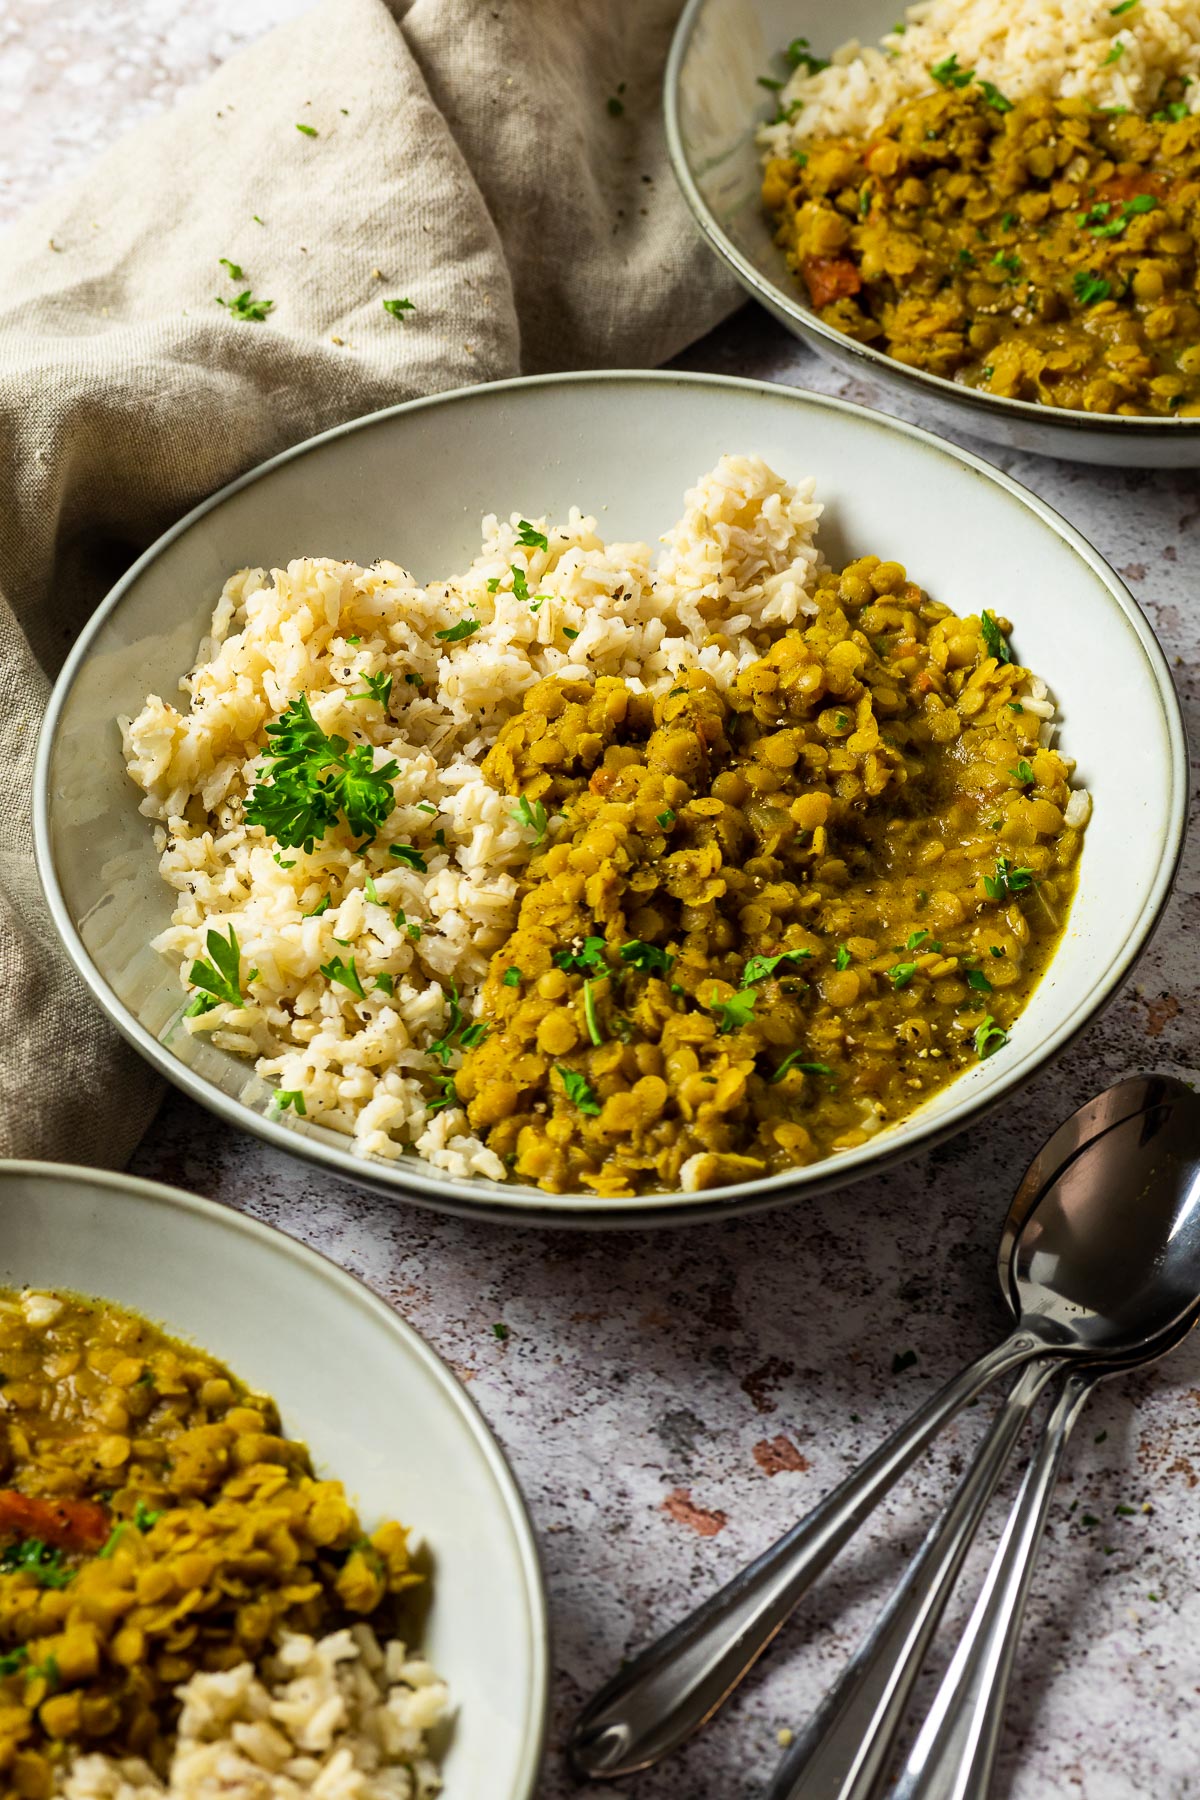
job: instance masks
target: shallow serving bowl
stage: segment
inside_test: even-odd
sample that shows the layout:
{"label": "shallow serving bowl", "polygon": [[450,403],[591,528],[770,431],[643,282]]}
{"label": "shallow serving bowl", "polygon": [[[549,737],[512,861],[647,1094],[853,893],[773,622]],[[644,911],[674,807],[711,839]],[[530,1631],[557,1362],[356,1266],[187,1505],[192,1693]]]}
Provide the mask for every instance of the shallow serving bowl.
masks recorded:
{"label": "shallow serving bowl", "polygon": [[778,246],[760,200],[761,166],[754,132],[774,111],[777,99],[759,84],[759,76],[781,78],[790,73],[780,51],[797,36],[807,36],[815,52],[825,55],[849,39],[875,44],[903,9],[890,0],[758,0],[690,0],[679,21],[665,75],[664,102],[668,143],[674,170],[702,233],[745,288],[788,328],[846,374],[922,405],[922,416],[995,444],[1112,466],[1200,467],[1200,421],[1098,415],[980,393],[928,372],[911,369],[829,327],[809,307]]}
{"label": "shallow serving bowl", "polygon": [[341,1479],[368,1523],[392,1516],[413,1527],[425,1544],[432,1586],[421,1647],[449,1684],[455,1716],[447,1736],[444,1800],[533,1800],[543,1741],[549,1683],[546,1611],[537,1548],[522,1498],[495,1438],[460,1386],[428,1345],[360,1282],[293,1239],[226,1208],[156,1183],[69,1166],[0,1161],[0,1285],[69,1289],[129,1306],[222,1360],[250,1385],[277,1398],[287,1435],[308,1443],[318,1473]]}
{"label": "shallow serving bowl", "polygon": [[[164,1075],[223,1118],[347,1179],[453,1211],[604,1224],[725,1215],[847,1182],[956,1130],[1034,1072],[1102,1007],[1143,948],[1166,897],[1181,843],[1186,795],[1186,747],[1171,678],[1151,631],[1121,581],[1073,529],[1032,495],[979,460],[915,428],[848,404],[763,384],[692,375],[615,373],[543,378],[470,389],[378,413],[288,452],[213,497],[153,546],[109,595],[76,645],[51,699],[39,751],[34,808],[38,861],[52,915],[70,954],[111,1019]],[[684,490],[726,452],[759,452],[788,479],[814,474],[827,509],[819,540],[831,561],[869,552],[900,560],[939,599],[964,614],[987,607],[1014,619],[1017,654],[1048,681],[1060,704],[1064,745],[1096,801],[1069,930],[1007,1049],[969,1071],[909,1119],[857,1149],[804,1170],[704,1193],[668,1193],[620,1201],[451,1177],[412,1157],[376,1162],[352,1154],[348,1139],[303,1119],[268,1117],[271,1090],[247,1065],[177,1025],[183,996],[173,966],[149,947],[170,917],[172,894],[158,876],[150,825],[124,772],[116,716],[137,712],[148,692],[174,695],[227,575],[243,565],[280,565],[303,553],[371,560],[387,554],[425,579],[468,564],[484,511],[564,518],[573,503],[594,514],[608,539],[652,539],[680,515]]]}

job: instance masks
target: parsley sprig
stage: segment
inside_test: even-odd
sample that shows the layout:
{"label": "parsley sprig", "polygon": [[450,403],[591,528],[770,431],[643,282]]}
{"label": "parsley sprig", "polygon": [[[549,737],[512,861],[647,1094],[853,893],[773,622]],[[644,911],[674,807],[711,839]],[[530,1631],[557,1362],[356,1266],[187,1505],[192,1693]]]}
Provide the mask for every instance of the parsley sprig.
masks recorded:
{"label": "parsley sprig", "polygon": [[258,782],[245,805],[246,822],[261,826],[283,847],[301,847],[308,853],[342,814],[353,835],[372,840],[397,804],[391,782],[400,770],[394,759],[377,769],[370,745],[351,746],[343,736],[326,734],[315,720],[304,693],[265,729],[270,745],[265,753],[270,780]]}
{"label": "parsley sprig", "polygon": [[[206,942],[211,960],[198,959],[193,962],[188,978],[191,985],[202,990],[187,1007],[185,1016],[193,1017],[210,1011],[223,1002],[242,1008],[246,1003],[241,987],[240,970],[241,954],[235,928],[230,924],[227,940],[214,929],[207,931]],[[258,970],[252,969],[247,978],[248,984],[258,976]]]}
{"label": "parsley sprig", "polygon": [[984,876],[984,887],[988,898],[994,901],[1005,900],[1030,888],[1033,883],[1033,870],[1024,866],[1016,866],[1007,858],[1002,856],[997,859],[995,876]]}
{"label": "parsley sprig", "polygon": [[774,974],[780,965],[798,962],[811,958],[812,953],[806,949],[786,950],[774,956],[757,956],[748,960],[744,967],[742,976],[743,988],[748,988]]}
{"label": "parsley sprig", "polygon": [[0,1570],[7,1572],[23,1572],[32,1574],[40,1587],[60,1590],[71,1581],[74,1571],[64,1564],[62,1550],[50,1547],[40,1538],[27,1538],[8,1545],[0,1554]]}
{"label": "parsley sprig", "polygon": [[460,998],[456,985],[450,981],[446,1001],[445,1023],[442,1035],[428,1045],[428,1051],[446,1068],[455,1049],[466,1051],[481,1043],[491,1027],[483,1020],[467,1024],[460,1005]]}
{"label": "parsley sprig", "polygon": [[718,1018],[718,1035],[727,1035],[752,1023],[756,1002],[758,997],[753,988],[743,988],[729,999],[711,1003],[710,1009]]}
{"label": "parsley sprig", "polygon": [[531,802],[527,796],[521,794],[515,808],[511,810],[510,817],[519,825],[534,832],[532,847],[537,848],[545,839],[549,823],[549,817],[546,807],[540,799],[536,799]]}
{"label": "parsley sprig", "polygon": [[1001,664],[1012,664],[1011,650],[1007,640],[1001,630],[994,614],[985,608],[981,613],[981,633],[987,654]]}
{"label": "parsley sprig", "polygon": [[555,1068],[560,1078],[566,1096],[580,1113],[589,1116],[598,1116],[601,1111],[601,1104],[587,1080],[582,1074],[562,1064],[556,1064]]}

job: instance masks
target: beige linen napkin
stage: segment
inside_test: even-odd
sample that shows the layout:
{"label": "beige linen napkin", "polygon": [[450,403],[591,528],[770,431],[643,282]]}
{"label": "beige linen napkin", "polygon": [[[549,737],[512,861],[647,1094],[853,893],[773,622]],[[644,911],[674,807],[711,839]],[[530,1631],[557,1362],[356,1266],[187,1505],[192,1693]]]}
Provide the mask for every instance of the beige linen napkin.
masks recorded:
{"label": "beige linen napkin", "polygon": [[[662,68],[679,0],[417,0],[390,10],[379,0],[330,0],[246,50],[172,110],[118,144],[77,187],[46,202],[0,242],[0,1061],[0,1154],[121,1164],[149,1120],[159,1091],[147,1067],[109,1029],[55,942],[32,863],[29,794],[35,738],[50,683],[78,629],[125,563],[196,501],[256,462],[313,433],[386,404],[476,381],[569,366],[651,365],[665,359],[730,311],[737,297],[692,228],[667,166],[658,99]],[[220,304],[243,292],[274,304],[264,321],[243,320]],[[413,310],[390,315],[384,299],[411,299]]]}

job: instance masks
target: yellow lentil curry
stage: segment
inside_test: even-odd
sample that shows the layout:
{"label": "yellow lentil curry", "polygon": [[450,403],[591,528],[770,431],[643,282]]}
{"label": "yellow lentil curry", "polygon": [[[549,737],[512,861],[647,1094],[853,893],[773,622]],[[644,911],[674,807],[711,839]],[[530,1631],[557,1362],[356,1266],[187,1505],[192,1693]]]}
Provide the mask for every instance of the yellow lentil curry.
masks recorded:
{"label": "yellow lentil curry", "polygon": [[1094,110],[1085,100],[1034,98],[1012,103],[950,60],[933,71],[942,89],[898,107],[872,139],[813,138],[791,157],[771,159],[764,176],[763,201],[778,224],[778,239],[820,317],[835,329],[904,363],[997,395],[1104,414],[1200,416],[1200,302],[1197,297],[1197,235],[1200,230],[1200,117],[1187,115],[1180,100],[1169,100],[1153,115]]}
{"label": "yellow lentil curry", "polygon": [[48,1795],[63,1759],[82,1750],[141,1755],[164,1772],[177,1705],[173,1691],[199,1670],[222,1670],[261,1656],[281,1627],[319,1634],[355,1618],[386,1619],[396,1596],[418,1578],[409,1571],[404,1529],[390,1522],[366,1538],[339,1481],[315,1479],[305,1445],[283,1438],[274,1402],[248,1390],[214,1358],[171,1339],[148,1321],[104,1302],[63,1294],[0,1292],[0,1791],[36,1800]]}
{"label": "yellow lentil curry", "polygon": [[1069,763],[1043,742],[1044,690],[1012,659],[1003,618],[957,617],[910,582],[900,564],[869,556],[819,578],[809,621],[770,642],[724,696],[703,671],[682,672],[669,692],[653,699],[616,678],[540,680],[501,732],[483,767],[491,782],[563,821],[528,867],[515,930],[491,961],[473,1043],[453,1081],[472,1124],[516,1176],[556,1192],[582,1188],[613,1196],[653,1187],[704,1187],[767,1175],[860,1144],[883,1124],[895,1122],[977,1059],[1000,1052],[1060,933],[1073,890],[1082,823],[1068,789]]}

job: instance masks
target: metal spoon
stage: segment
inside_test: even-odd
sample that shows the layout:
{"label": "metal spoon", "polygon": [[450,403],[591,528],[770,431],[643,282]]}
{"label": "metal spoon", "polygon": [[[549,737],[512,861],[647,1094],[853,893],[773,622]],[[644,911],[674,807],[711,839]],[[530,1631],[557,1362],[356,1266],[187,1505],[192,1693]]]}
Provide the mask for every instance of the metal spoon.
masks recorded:
{"label": "metal spoon", "polygon": [[[950,1419],[992,1381],[1040,1358],[1130,1357],[1186,1313],[1200,1290],[1200,1240],[1174,1210],[1175,1186],[1162,1181],[1146,1192],[1147,1161],[1140,1160],[1137,1184],[1071,1180],[1071,1171],[1091,1150],[1085,1127],[1078,1137],[1068,1130],[1056,1153],[1069,1157],[1058,1178],[1045,1183],[1045,1150],[1017,1192],[1021,1223],[1004,1228],[1013,1235],[1018,1321],[1012,1334],[949,1382],[781,1539],[613,1678],[581,1712],[567,1745],[574,1773],[585,1778],[614,1778],[648,1766],[675,1748],[714,1713],[775,1636],[800,1599],[888,1490]],[[1118,1113],[1138,1138],[1147,1119],[1151,1143],[1180,1109],[1200,1121],[1200,1101],[1181,1083],[1159,1077],[1158,1103],[1142,1108],[1148,1094],[1119,1093],[1110,1112],[1096,1101],[1091,1126]]]}
{"label": "metal spoon", "polygon": [[[869,1800],[891,1758],[908,1699],[972,1539],[1018,1437],[1029,1405],[1055,1372],[1055,1363],[1045,1360],[1023,1371],[953,1496],[882,1611],[876,1625],[782,1759],[764,1800]],[[1120,1085],[1126,1092],[1100,1096],[1055,1135],[1065,1160],[1056,1177],[1065,1186],[1094,1178],[1138,1179],[1127,1155],[1150,1157],[1142,1173],[1175,1186],[1177,1216],[1186,1223],[1189,1191],[1195,1192],[1200,1178],[1200,1136],[1194,1099],[1180,1083],[1149,1083]],[[1008,1610],[971,1623],[975,1653],[960,1685],[939,1695],[941,1735],[934,1741],[932,1720],[923,1740],[923,1756],[942,1777],[972,1732],[983,1733],[974,1750],[982,1758],[987,1729],[996,1729],[1003,1704],[1003,1683],[990,1690],[991,1725],[985,1717],[984,1676],[998,1634],[1018,1632],[1020,1615],[1011,1574],[1002,1587]],[[1168,1352],[1191,1330],[1195,1313],[1136,1357],[1139,1364]],[[1099,1364],[1069,1377],[1088,1391],[1096,1380],[1132,1366],[1128,1360]],[[1009,1301],[1019,1305],[1021,1257],[1001,1273]],[[1141,1117],[1126,1115],[1118,1130],[1104,1122],[1119,1117],[1134,1096],[1155,1101]],[[932,1776],[929,1785],[904,1790],[905,1800],[941,1800],[942,1788]],[[1030,1172],[1047,1172],[1049,1144],[1035,1159]],[[1068,1126],[1100,1127],[1087,1144]],[[1060,1460],[1069,1424],[1060,1429],[1056,1454]],[[1172,1092],[1186,1103],[1179,1108],[1162,1104]],[[1011,1249],[1027,1253],[1026,1239],[1013,1239]],[[908,1779],[918,1780],[914,1764]]]}

